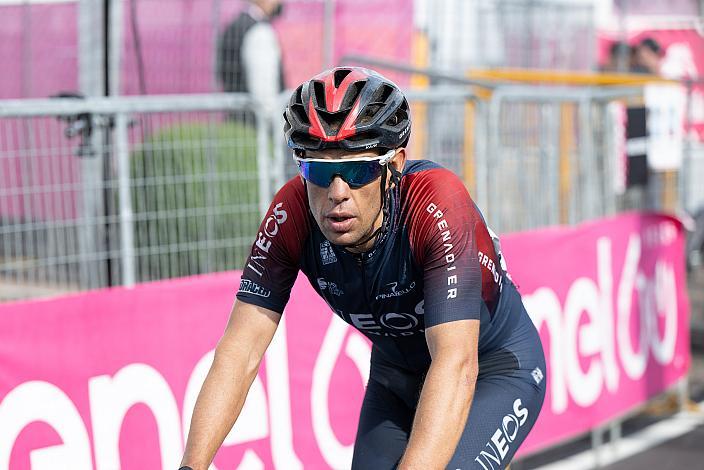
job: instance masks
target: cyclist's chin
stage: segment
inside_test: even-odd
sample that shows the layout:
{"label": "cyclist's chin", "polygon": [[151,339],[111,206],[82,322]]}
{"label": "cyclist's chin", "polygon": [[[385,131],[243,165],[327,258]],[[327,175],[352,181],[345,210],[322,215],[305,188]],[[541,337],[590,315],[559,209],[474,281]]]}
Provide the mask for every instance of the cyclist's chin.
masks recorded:
{"label": "cyclist's chin", "polygon": [[323,235],[333,244],[343,247],[352,247],[358,244],[360,240],[364,237],[365,233],[364,231],[355,226],[345,231],[323,230]]}
{"label": "cyclist's chin", "polygon": [[361,238],[355,231],[341,232],[329,231],[325,231],[324,234],[327,239],[332,243],[339,246],[350,246],[356,244]]}

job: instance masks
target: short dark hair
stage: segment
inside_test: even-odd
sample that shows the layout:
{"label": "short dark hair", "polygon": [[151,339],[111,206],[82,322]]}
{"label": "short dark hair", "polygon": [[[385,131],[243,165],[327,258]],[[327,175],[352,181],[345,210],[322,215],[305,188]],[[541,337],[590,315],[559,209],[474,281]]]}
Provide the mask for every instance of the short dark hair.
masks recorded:
{"label": "short dark hair", "polygon": [[662,52],[662,48],[658,42],[654,39],[650,37],[649,37],[642,39],[639,44],[640,47],[645,47],[649,49],[653,52],[657,54],[659,54]]}

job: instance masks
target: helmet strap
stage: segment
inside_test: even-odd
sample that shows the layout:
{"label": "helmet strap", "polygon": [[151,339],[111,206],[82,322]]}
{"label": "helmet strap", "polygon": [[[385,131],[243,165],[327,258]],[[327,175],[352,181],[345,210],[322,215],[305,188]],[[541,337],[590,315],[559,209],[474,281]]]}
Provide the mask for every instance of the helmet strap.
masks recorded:
{"label": "helmet strap", "polygon": [[[347,248],[353,248],[359,246],[380,235],[385,230],[386,226],[389,222],[390,213],[389,200],[388,194],[392,187],[398,187],[402,175],[394,166],[389,163],[384,165],[381,177],[380,186],[380,205],[379,212],[377,212],[377,218],[379,213],[383,211],[383,218],[380,227],[378,228],[369,235],[363,238],[354,245],[346,245]],[[390,180],[391,184],[388,188],[386,187],[387,171],[391,173],[391,177]]]}

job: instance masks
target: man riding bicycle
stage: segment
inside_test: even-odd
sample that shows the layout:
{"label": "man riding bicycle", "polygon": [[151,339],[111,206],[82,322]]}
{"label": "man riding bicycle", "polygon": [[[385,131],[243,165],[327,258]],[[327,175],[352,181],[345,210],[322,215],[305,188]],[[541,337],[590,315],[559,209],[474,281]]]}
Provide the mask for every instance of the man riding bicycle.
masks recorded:
{"label": "man riding bicycle", "polygon": [[536,421],[545,395],[545,362],[540,339],[506,270],[498,243],[457,175],[430,161],[405,158],[411,123],[408,101],[395,84],[371,69],[340,67],[319,74],[297,88],[286,107],[284,130],[300,174],[281,187],[265,216],[244,269],[237,299],[195,408],[182,465],[198,470],[207,468],[238,415],[283,312],[299,269],[336,314],[372,341],[370,375],[361,410],[352,463],[352,469],[490,469],[506,467]]}

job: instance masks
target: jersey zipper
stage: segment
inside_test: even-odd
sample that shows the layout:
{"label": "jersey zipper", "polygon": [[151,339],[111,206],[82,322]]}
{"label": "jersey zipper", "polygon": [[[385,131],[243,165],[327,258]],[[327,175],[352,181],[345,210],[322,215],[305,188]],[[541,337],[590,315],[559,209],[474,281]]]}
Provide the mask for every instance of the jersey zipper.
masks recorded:
{"label": "jersey zipper", "polygon": [[361,268],[362,276],[362,286],[364,294],[364,298],[370,312],[373,316],[373,312],[369,300],[366,282],[365,264],[364,260],[365,256],[365,253],[358,253],[358,260]]}

